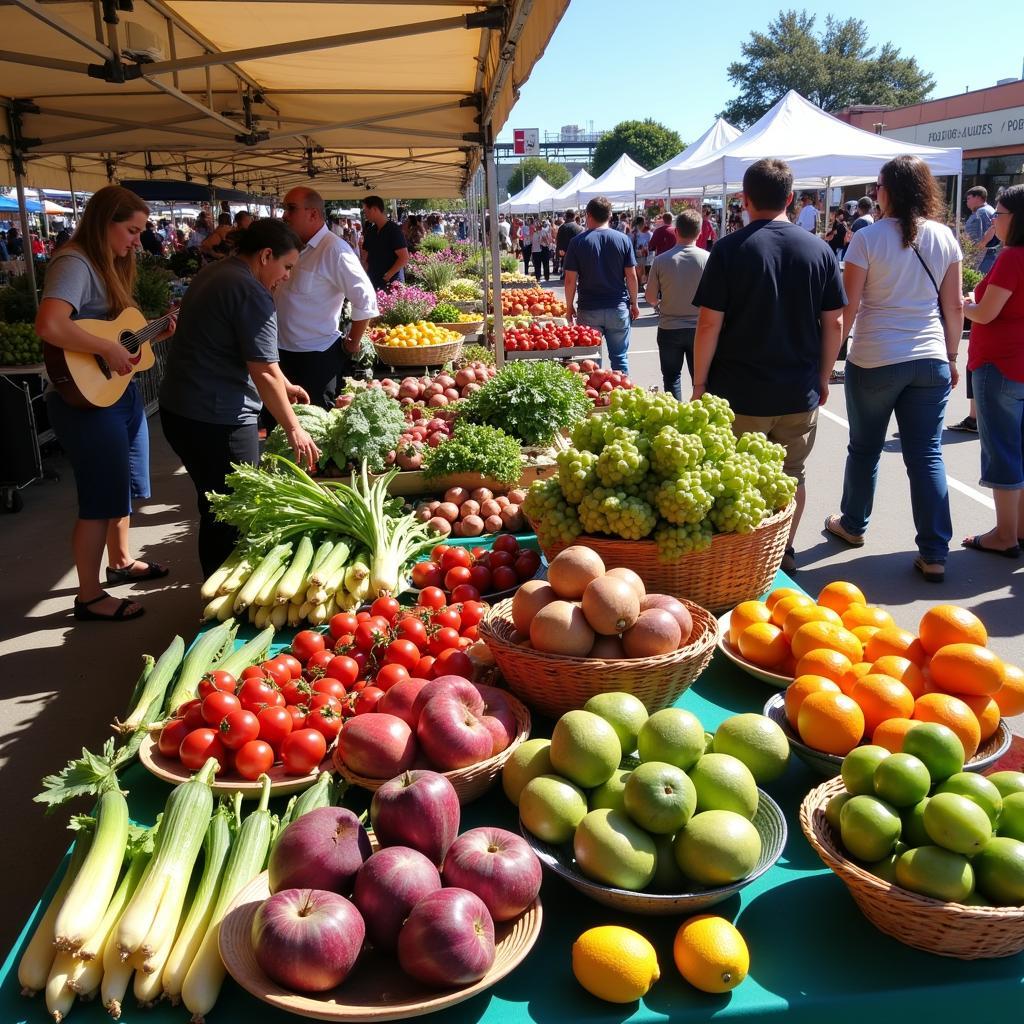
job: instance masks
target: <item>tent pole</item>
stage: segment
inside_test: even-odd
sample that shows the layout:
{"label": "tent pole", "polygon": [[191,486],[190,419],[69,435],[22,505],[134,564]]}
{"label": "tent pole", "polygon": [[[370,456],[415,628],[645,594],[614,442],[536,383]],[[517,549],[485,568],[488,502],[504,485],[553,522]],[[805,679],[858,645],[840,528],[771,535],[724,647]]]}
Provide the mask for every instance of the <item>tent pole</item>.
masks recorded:
{"label": "tent pole", "polygon": [[830,208],[831,186],[831,175],[826,179],[825,192],[825,214],[823,228],[823,234],[828,232]]}
{"label": "tent pole", "polygon": [[485,176],[485,192],[491,217],[492,230],[490,234],[490,245],[493,283],[492,302],[494,321],[494,345],[495,365],[499,370],[504,364],[504,339],[502,319],[500,253],[498,244],[497,219],[497,176],[492,133],[494,128],[489,122],[484,128],[486,135],[484,150]]}
{"label": "tent pole", "polygon": [[72,159],[70,155],[66,155],[66,164],[68,175],[74,221],[77,228],[79,217],[78,203],[74,188]]}
{"label": "tent pole", "polygon": [[670,185],[668,188],[667,203],[665,210],[665,212],[672,214],[672,190]]}
{"label": "tent pole", "polygon": [[13,162],[19,211],[19,219],[22,231],[24,260],[34,309],[38,309],[38,298],[34,262],[31,241],[31,234],[27,210],[23,172],[24,166],[20,153],[13,153],[14,158]]}
{"label": "tent pole", "polygon": [[956,186],[956,207],[955,222],[956,236],[959,240],[961,236],[961,231],[962,181],[962,169],[957,175]]}
{"label": "tent pole", "polygon": [[726,233],[727,217],[727,182],[723,179],[721,206],[721,220],[719,237],[724,237]]}

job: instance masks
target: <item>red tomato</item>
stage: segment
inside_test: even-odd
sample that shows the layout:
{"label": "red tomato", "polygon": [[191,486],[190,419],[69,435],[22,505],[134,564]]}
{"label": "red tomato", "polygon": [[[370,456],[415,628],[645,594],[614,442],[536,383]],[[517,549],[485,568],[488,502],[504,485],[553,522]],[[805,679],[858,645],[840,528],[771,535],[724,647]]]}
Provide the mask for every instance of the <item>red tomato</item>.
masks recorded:
{"label": "red tomato", "polygon": [[490,552],[486,549],[478,546],[471,549],[471,552],[474,562],[478,562],[482,561],[487,564]]}
{"label": "red tomato", "polygon": [[333,650],[336,655],[350,653],[355,646],[353,633],[347,633],[338,638]]}
{"label": "red tomato", "polygon": [[357,622],[356,614],[350,613],[338,613],[331,618],[329,624],[329,633],[335,640],[344,634],[354,632]]}
{"label": "red tomato", "polygon": [[503,566],[509,566],[513,565],[516,556],[512,553],[506,550],[494,550],[488,560],[487,565],[492,571],[496,568]]}
{"label": "red tomato", "polygon": [[[381,667],[376,675],[375,682],[375,686],[385,692],[398,682],[410,676],[409,669],[400,664],[394,663],[388,663]],[[416,662],[419,662],[418,649]]]}
{"label": "red tomato", "polygon": [[486,605],[478,600],[471,600],[463,603],[460,611],[461,619],[461,630],[464,634],[467,629],[477,625],[482,619],[486,611]]}
{"label": "red tomato", "polygon": [[419,596],[419,605],[426,608],[443,608],[447,603],[445,592],[438,587],[432,587],[423,588]]}
{"label": "red tomato", "polygon": [[492,588],[493,570],[483,565],[476,565],[470,571],[470,582],[480,594],[486,593]]}
{"label": "red tomato", "polygon": [[314,630],[302,630],[296,634],[292,641],[291,648],[292,655],[304,666],[312,655],[325,649],[325,641],[322,634]]}
{"label": "red tomato", "polygon": [[314,729],[323,735],[328,744],[334,741],[340,731],[344,720],[340,704],[337,708],[330,706],[323,706],[312,711],[307,719],[307,727]]}
{"label": "red tomato", "polygon": [[204,698],[215,690],[225,692],[234,693],[238,684],[236,679],[231,673],[214,669],[203,676],[198,686],[197,691],[200,698]]}
{"label": "red tomato", "polygon": [[289,705],[284,709],[292,720],[291,732],[305,727],[305,721],[307,716],[307,712],[304,705]]}
{"label": "red tomato", "polygon": [[402,607],[395,598],[388,596],[384,596],[376,599],[371,606],[371,615],[384,617],[389,625],[394,623]]}
{"label": "red tomato", "polygon": [[246,743],[257,738],[260,733],[260,727],[256,714],[248,710],[241,709],[230,713],[219,723],[219,732],[222,743],[230,750],[238,750]]}
{"label": "red tomato", "polygon": [[306,664],[305,669],[305,674],[308,679],[316,678],[323,674],[330,663],[334,656],[334,651],[324,649],[311,655]]}
{"label": "red tomato", "polygon": [[318,708],[327,707],[340,708],[342,701],[341,699],[331,694],[321,693],[314,693],[310,698],[306,706],[310,713]]}
{"label": "red tomato", "polygon": [[438,610],[431,616],[431,623],[436,626],[443,627],[448,627],[456,631],[460,630],[461,624],[461,617],[458,609],[449,606]]}
{"label": "red tomato", "polygon": [[472,642],[476,642],[479,638],[479,629],[478,625],[472,625],[474,626],[464,627],[461,633],[463,638],[468,639]]}
{"label": "red tomato", "polygon": [[298,659],[288,652],[281,652],[275,660],[280,661],[286,665],[289,669],[291,679],[301,678],[303,667]]}
{"label": "red tomato", "polygon": [[327,668],[326,677],[335,680],[347,689],[359,677],[359,665],[355,658],[349,655],[337,655]]}
{"label": "red tomato", "polygon": [[311,684],[303,680],[293,680],[286,684],[281,691],[287,704],[296,705],[303,704],[312,692]]}
{"label": "red tomato", "polygon": [[161,755],[177,759],[182,742],[189,730],[183,718],[176,718],[171,720],[161,729],[158,741],[158,749]]}
{"label": "red tomato", "polygon": [[438,655],[433,668],[434,677],[451,674],[469,679],[473,679],[474,667],[472,661],[463,651],[449,648]]}
{"label": "red tomato", "polygon": [[396,626],[396,634],[398,639],[408,640],[422,648],[426,645],[427,638],[426,628],[422,620],[415,616],[409,615],[399,621]]}
{"label": "red tomato", "polygon": [[377,706],[384,695],[384,691],[376,686],[368,686],[358,694],[355,700],[354,705],[355,715],[361,715],[375,711]]}
{"label": "red tomato", "polygon": [[315,681],[312,686],[313,694],[326,694],[334,697],[340,700],[344,697],[347,691],[345,686],[337,679],[327,676]]}
{"label": "red tomato", "polygon": [[502,534],[496,538],[492,550],[495,552],[503,552],[515,555],[520,551],[520,546],[516,538],[510,534]]}
{"label": "red tomato", "polygon": [[[472,568],[464,566],[455,566],[445,574],[444,583],[445,587],[450,591],[461,585],[470,583],[472,579]],[[475,566],[478,571],[484,568],[480,566]]]}
{"label": "red tomato", "polygon": [[437,659],[431,655],[426,655],[421,657],[412,675],[416,678],[430,679],[433,665]]}
{"label": "red tomato", "polygon": [[371,620],[366,620],[358,625],[355,634],[355,643],[357,648],[367,654],[380,644],[386,643],[387,639],[386,628],[382,629],[379,624]]}
{"label": "red tomato", "polygon": [[[449,627],[441,627],[432,636],[429,643],[429,649],[431,653],[435,658],[439,657],[442,651],[458,647],[459,635],[457,629]],[[436,663],[434,667],[436,670]]]}
{"label": "red tomato", "polygon": [[257,714],[259,729],[259,738],[276,748],[284,738],[293,730],[293,719],[291,714],[285,707],[269,707],[264,709]]}
{"label": "red tomato", "polygon": [[264,677],[268,674],[262,666],[263,665],[252,665],[244,668],[238,680],[244,680],[253,676],[260,677]]}
{"label": "red tomato", "polygon": [[215,728],[199,728],[188,733],[184,738],[179,749],[179,758],[184,766],[193,771],[197,771],[202,768],[209,757],[215,757],[223,768],[225,764],[225,749]]}
{"label": "red tomato", "polygon": [[188,730],[202,727],[206,724],[205,720],[202,716],[202,700],[197,698],[181,704],[178,709],[178,717],[183,719]]}
{"label": "red tomato", "polygon": [[259,739],[255,739],[248,742],[238,749],[235,755],[235,770],[244,778],[251,781],[255,781],[263,774],[269,772],[274,763],[274,751],[268,743]]}
{"label": "red tomato", "polygon": [[293,775],[304,775],[313,771],[326,755],[327,741],[320,732],[312,728],[301,728],[285,737],[281,745],[281,755],[286,773]]}
{"label": "red tomato", "polygon": [[472,556],[469,550],[463,547],[457,546],[446,546],[440,560],[440,565],[443,572],[446,573],[453,568],[460,566],[468,568],[472,563]]}
{"label": "red tomato", "polygon": [[412,641],[398,638],[388,645],[384,653],[384,663],[400,665],[407,669],[414,668],[421,655],[418,646]]}
{"label": "red tomato", "polygon": [[439,565],[442,557],[449,548],[450,546],[442,543],[435,546],[432,550],[430,556],[431,561]]}
{"label": "red tomato", "polygon": [[204,721],[210,725],[216,726],[231,712],[241,709],[241,702],[235,695],[218,691],[216,691],[202,701],[202,713]]}
{"label": "red tomato", "polygon": [[261,667],[270,674],[278,686],[282,686],[287,682],[293,678],[290,665],[279,656],[270,660],[263,662]]}
{"label": "red tomato", "polygon": [[370,612],[366,610],[363,610],[356,613],[356,621],[357,625],[361,622],[365,621],[370,618]]}
{"label": "red tomato", "polygon": [[274,696],[281,692],[270,680],[251,677],[242,683],[237,695],[243,708],[253,710],[253,705],[269,705],[274,703]]}
{"label": "red tomato", "polygon": [[540,567],[541,561],[540,555],[535,551],[527,549],[522,551],[516,559],[513,567],[516,574],[520,581],[531,579],[535,576]]}
{"label": "red tomato", "polygon": [[411,573],[413,585],[419,589],[434,586],[440,586],[443,580],[443,573],[439,565],[432,561],[423,561],[414,566]]}
{"label": "red tomato", "polygon": [[451,596],[453,602],[460,604],[467,602],[474,602],[478,601],[480,597],[480,593],[475,586],[465,583],[453,588]]}
{"label": "red tomato", "polygon": [[501,591],[516,587],[519,583],[519,578],[514,568],[506,567],[500,567],[494,571],[492,577],[493,587],[495,591]]}

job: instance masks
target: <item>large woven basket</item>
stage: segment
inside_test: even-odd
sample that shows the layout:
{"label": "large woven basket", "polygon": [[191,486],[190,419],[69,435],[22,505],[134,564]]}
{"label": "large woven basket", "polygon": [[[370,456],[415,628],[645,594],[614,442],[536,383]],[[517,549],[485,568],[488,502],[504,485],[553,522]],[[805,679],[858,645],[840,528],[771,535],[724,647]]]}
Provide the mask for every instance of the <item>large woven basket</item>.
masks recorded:
{"label": "large woven basket", "polygon": [[[625,540],[586,535],[580,536],[573,542],[593,548],[601,557],[608,568],[624,566],[632,569],[640,575],[649,591],[689,599],[717,614],[730,609],[743,601],[758,598],[769,590],[782,562],[795,505],[791,504],[788,508],[768,518],[749,534],[715,534],[710,549],[685,555],[673,563],[659,560],[656,542],[649,540]],[[568,545],[543,548],[549,561]]]}
{"label": "large woven basket", "polygon": [[493,605],[479,626],[479,634],[486,644],[510,690],[533,708],[553,718],[582,707],[591,697],[603,692],[627,692],[634,695],[652,712],[672,705],[699,676],[711,659],[718,637],[718,622],[708,611],[688,599],[683,601],[694,619],[690,642],[684,647],[667,655],[625,660],[607,660],[572,657],[541,652],[520,643],[511,616],[512,601],[508,599]]}
{"label": "large woven basket", "polygon": [[[443,773],[456,790],[461,804],[468,804],[485,794],[498,778],[505,764],[517,748],[529,737],[532,723],[529,709],[511,693],[505,693],[506,697],[516,720],[517,734],[507,748],[497,755],[467,767]],[[361,776],[352,771],[340,758],[336,756],[334,765],[340,775],[350,783],[374,792],[388,780]]]}
{"label": "large woven basket", "polygon": [[809,842],[827,866],[843,881],[860,910],[875,927],[908,946],[943,956],[964,959],[996,958],[1015,955],[1024,950],[1024,908],[970,906],[941,901],[913,893],[879,878],[847,858],[838,838],[826,819],[825,810],[830,799],[845,789],[842,779],[834,779],[815,788],[804,798],[800,810],[800,824]]}
{"label": "large woven basket", "polygon": [[480,333],[483,329],[484,323],[482,319],[474,321],[442,322],[438,322],[437,326],[453,331],[460,334],[464,337]]}
{"label": "large woven basket", "polygon": [[421,346],[406,348],[373,343],[379,361],[391,366],[414,366],[439,365],[455,360],[461,354],[463,339],[437,345]]}

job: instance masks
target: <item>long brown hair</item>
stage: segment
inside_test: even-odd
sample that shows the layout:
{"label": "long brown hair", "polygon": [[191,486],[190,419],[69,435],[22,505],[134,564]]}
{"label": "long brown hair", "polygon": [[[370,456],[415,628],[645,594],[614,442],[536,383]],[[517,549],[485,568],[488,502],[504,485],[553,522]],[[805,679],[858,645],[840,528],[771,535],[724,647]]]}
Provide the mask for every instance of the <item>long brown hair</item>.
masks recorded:
{"label": "long brown hair", "polygon": [[936,219],[941,212],[942,204],[938,187],[928,167],[918,156],[899,156],[884,164],[879,173],[879,180],[887,190],[889,201],[886,214],[899,222],[902,234],[904,247],[908,247],[916,240],[919,219]]}
{"label": "long brown hair", "polygon": [[149,208],[145,202],[129,190],[117,185],[110,185],[102,188],[89,199],[71,243],[87,257],[105,286],[112,316],[116,316],[134,303],[136,268],[135,251],[130,251],[126,257],[115,256],[111,250],[107,235],[109,224],[127,221],[136,213],[149,214]]}

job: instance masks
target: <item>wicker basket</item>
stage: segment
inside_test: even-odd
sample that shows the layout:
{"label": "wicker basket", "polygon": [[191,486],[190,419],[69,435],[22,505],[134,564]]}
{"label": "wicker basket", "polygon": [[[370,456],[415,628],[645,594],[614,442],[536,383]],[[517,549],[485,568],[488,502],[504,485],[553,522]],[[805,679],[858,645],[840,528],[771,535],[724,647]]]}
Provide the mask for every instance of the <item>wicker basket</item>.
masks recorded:
{"label": "wicker basket", "polygon": [[718,638],[718,622],[708,611],[688,600],[683,600],[693,619],[691,642],[675,652],[655,657],[609,661],[544,653],[520,644],[511,617],[511,599],[493,605],[479,626],[479,635],[485,642],[510,690],[533,708],[553,718],[582,707],[593,695],[606,692],[631,692],[652,712],[672,705],[699,676],[710,661]]}
{"label": "wicker basket", "polygon": [[[505,693],[516,721],[517,734],[507,748],[497,755],[467,767],[444,773],[457,792],[461,804],[469,804],[487,792],[498,778],[504,765],[518,747],[529,738],[531,727],[530,711],[513,694]],[[374,792],[388,780],[364,777],[350,770],[337,756],[334,763],[339,774],[350,783]]]}
{"label": "wicker basket", "polygon": [[861,911],[876,928],[906,945],[938,955],[967,960],[1011,956],[1024,951],[1024,908],[969,906],[941,901],[913,893],[877,877],[848,859],[825,815],[826,806],[833,796],[844,791],[842,779],[834,779],[819,786],[806,796],[800,807],[800,824],[808,840],[823,861],[845,884]]}
{"label": "wicker basket", "polygon": [[483,329],[484,323],[481,319],[476,321],[443,322],[439,322],[435,325],[460,334],[464,337],[480,333]]}
{"label": "wicker basket", "polygon": [[405,348],[373,343],[379,361],[391,366],[414,366],[439,365],[455,360],[461,354],[463,339],[436,345]]}
{"label": "wicker basket", "polygon": [[[649,591],[689,599],[717,614],[730,609],[743,601],[758,598],[769,590],[782,562],[795,505],[791,504],[788,508],[768,518],[749,534],[715,534],[710,549],[686,555],[671,564],[659,560],[656,543],[651,540],[626,540],[583,535],[573,542],[594,548],[608,567],[629,567],[640,575]],[[549,561],[568,545],[559,545],[543,550]]]}

